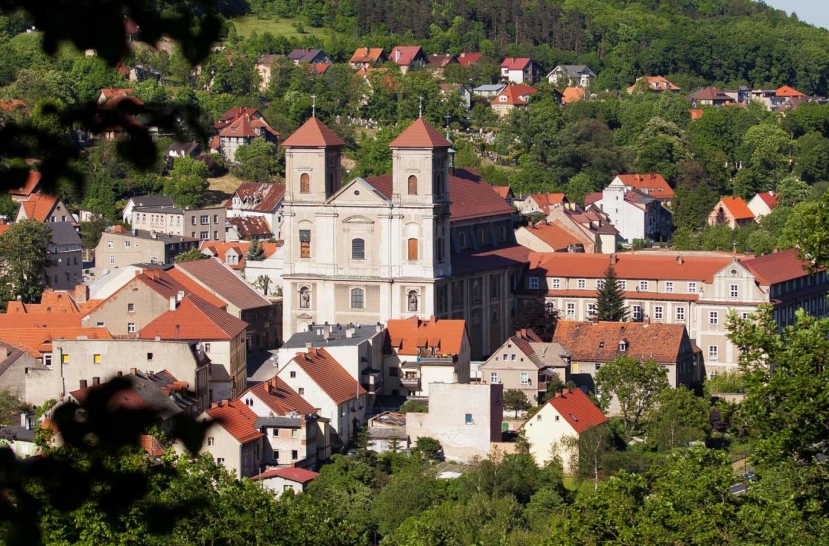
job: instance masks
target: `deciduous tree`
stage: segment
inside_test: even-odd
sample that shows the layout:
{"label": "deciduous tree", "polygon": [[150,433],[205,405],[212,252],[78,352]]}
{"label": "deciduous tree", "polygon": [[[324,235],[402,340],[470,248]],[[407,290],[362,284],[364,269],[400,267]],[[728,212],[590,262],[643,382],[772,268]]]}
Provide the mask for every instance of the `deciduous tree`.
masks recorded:
{"label": "deciduous tree", "polygon": [[643,419],[655,405],[661,392],[670,386],[664,369],[653,360],[643,362],[628,356],[619,356],[613,360],[602,365],[595,377],[598,396],[602,408],[609,408],[613,397],[618,401],[620,414],[624,421],[624,431],[626,439],[630,440],[640,426]]}
{"label": "deciduous tree", "polygon": [[51,242],[51,232],[45,223],[30,219],[13,224],[4,233],[0,234],[0,282],[8,288],[11,297],[26,303],[32,303],[39,302],[41,294],[46,286],[46,271],[50,260],[47,249]]}
{"label": "deciduous tree", "polygon": [[523,411],[529,408],[530,404],[526,394],[522,391],[517,389],[509,389],[504,392],[503,399],[503,404],[505,409],[515,411],[515,416],[517,419],[519,411]]}

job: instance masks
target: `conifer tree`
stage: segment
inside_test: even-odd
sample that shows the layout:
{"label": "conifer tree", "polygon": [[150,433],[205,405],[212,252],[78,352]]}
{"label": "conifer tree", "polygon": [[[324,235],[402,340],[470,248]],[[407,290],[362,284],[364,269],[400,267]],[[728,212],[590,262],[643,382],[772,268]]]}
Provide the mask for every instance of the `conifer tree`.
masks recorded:
{"label": "conifer tree", "polygon": [[625,298],[622,290],[613,264],[609,264],[605,272],[604,281],[603,286],[597,291],[597,315],[599,321],[608,321],[619,322],[627,320],[628,316],[628,311]]}
{"label": "conifer tree", "polygon": [[254,239],[251,244],[246,254],[246,261],[261,261],[265,259],[265,253],[260,241],[258,239]]}

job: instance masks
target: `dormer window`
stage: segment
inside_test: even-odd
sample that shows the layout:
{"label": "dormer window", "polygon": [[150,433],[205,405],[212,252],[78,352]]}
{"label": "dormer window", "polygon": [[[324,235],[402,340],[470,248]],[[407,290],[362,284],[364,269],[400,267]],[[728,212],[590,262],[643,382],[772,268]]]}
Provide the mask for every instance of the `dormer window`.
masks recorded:
{"label": "dormer window", "polygon": [[619,351],[622,352],[626,352],[627,346],[627,341],[623,340],[619,341]]}

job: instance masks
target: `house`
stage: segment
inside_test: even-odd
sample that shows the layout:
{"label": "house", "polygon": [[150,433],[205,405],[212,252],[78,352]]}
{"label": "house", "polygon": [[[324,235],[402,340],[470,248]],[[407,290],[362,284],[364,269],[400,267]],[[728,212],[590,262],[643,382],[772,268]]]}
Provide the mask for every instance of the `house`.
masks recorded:
{"label": "house", "polygon": [[521,428],[530,447],[530,453],[541,468],[556,458],[561,461],[565,472],[572,472],[578,468],[578,447],[576,443],[582,434],[594,427],[605,425],[607,418],[585,393],[578,389],[558,391],[537,413],[522,424]]}
{"label": "house", "polygon": [[[135,96],[130,93],[119,93],[105,100],[101,105],[102,110],[121,112],[125,121],[125,125],[113,125],[105,127],[105,132],[91,135],[91,138],[95,139],[100,138],[108,140],[119,140],[130,138],[130,127],[134,130],[146,130],[154,141],[159,137],[159,131],[158,127],[150,125],[146,125],[148,118],[143,114],[134,115],[130,112],[136,108],[143,106],[143,102]],[[120,92],[126,90],[115,90]]]}
{"label": "house", "polygon": [[214,129],[219,132],[232,124],[242,117],[248,117],[252,120],[264,119],[258,109],[250,107],[238,107],[236,108],[231,108],[221,116],[218,119],[214,124]]}
{"label": "house", "polygon": [[747,206],[754,216],[755,219],[759,221],[760,218],[769,214],[776,209],[779,203],[776,195],[774,191],[768,191],[766,192],[758,193],[748,202]]}
{"label": "house", "polygon": [[458,63],[462,66],[467,67],[471,66],[475,64],[482,59],[484,53],[474,52],[461,52],[457,57]]}
{"label": "house", "polygon": [[672,202],[675,197],[675,192],[661,174],[655,173],[650,173],[646,174],[619,174],[613,181],[620,181],[629,190],[637,190],[652,198],[656,199],[666,207],[670,207]]}
{"label": "house", "polygon": [[512,110],[516,108],[523,108],[529,106],[530,98],[538,91],[534,88],[523,84],[513,84],[511,83],[501,90],[497,96],[492,100],[491,105],[492,110],[497,114],[502,117],[506,115]]}
{"label": "house", "polygon": [[701,106],[721,106],[735,103],[734,98],[728,94],[712,86],[708,86],[695,92],[688,96],[692,108],[697,108]]}
{"label": "house", "polygon": [[163,206],[139,206],[133,208],[131,216],[131,225],[134,230],[159,234],[178,236],[187,236],[201,240],[223,241],[225,237],[226,219],[226,212],[224,208],[183,208]]}
{"label": "house", "polygon": [[19,203],[30,199],[34,193],[39,193],[40,187],[41,173],[37,171],[30,171],[23,186],[18,188],[12,188],[8,189],[8,194],[12,200]]}
{"label": "house", "polygon": [[548,81],[551,85],[566,87],[588,88],[597,75],[586,65],[557,65],[546,77]]}
{"label": "house", "polygon": [[597,208],[607,216],[613,226],[618,230],[620,237],[631,244],[636,240],[653,240],[666,241],[670,236],[672,225],[671,213],[663,206],[659,200],[635,188],[630,188],[627,184],[617,177],[603,190],[601,199],[591,204],[590,209]]}
{"label": "house", "polygon": [[[282,244],[261,242],[265,259],[257,261],[246,261],[246,255],[251,245],[249,241],[214,243],[203,241],[200,249],[203,253],[220,261],[239,275],[249,280],[250,285],[265,296],[281,293],[282,286],[282,275],[284,271],[284,254]],[[264,276],[268,278],[267,287],[265,287],[259,279]]]}
{"label": "house", "polygon": [[386,325],[387,331],[384,365],[387,375],[385,380],[392,395],[403,395],[411,397],[428,397],[431,385],[435,383],[468,383],[470,378],[470,344],[464,320],[439,319],[422,320],[415,316],[405,319],[389,320]]}
{"label": "house", "polygon": [[542,221],[523,226],[516,230],[516,241],[520,244],[535,252],[582,252],[591,251],[595,250],[595,245],[588,243],[589,250],[585,247],[585,240],[572,228],[568,229],[561,220],[550,221],[546,219]]}
{"label": "house", "polygon": [[537,81],[538,66],[529,58],[522,58],[508,57],[500,64],[501,72],[501,78],[513,83],[531,85]]}
{"label": "house", "polygon": [[568,104],[580,101],[584,99],[586,93],[586,89],[582,87],[568,87],[563,90],[562,95],[562,104]]}
{"label": "house", "polygon": [[125,17],[124,26],[124,30],[128,43],[133,43],[139,41],[140,39],[141,30],[138,24],[132,19],[128,17]]}
{"label": "house", "polygon": [[282,204],[285,192],[285,183],[269,183],[243,182],[233,193],[224,205],[226,211],[227,218],[260,218],[264,220],[270,232],[278,239],[282,238],[281,230],[282,224]]}
{"label": "house", "polygon": [[304,492],[308,484],[321,475],[319,473],[302,468],[292,467],[290,468],[281,468],[268,470],[257,475],[250,477],[251,481],[257,482],[264,488],[272,491],[277,499],[286,491],[291,491],[295,494]]}
{"label": "house", "polygon": [[160,82],[161,74],[159,71],[148,65],[138,64],[129,69],[126,77],[129,81],[140,82],[150,79]]}
{"label": "house", "polygon": [[104,232],[95,250],[96,261],[95,276],[99,278],[116,269],[134,264],[173,264],[176,255],[187,250],[198,248],[199,239],[183,236],[161,234],[154,232],[136,230],[128,231],[119,226],[115,226],[108,232]]}
{"label": "house", "polygon": [[162,208],[175,206],[171,197],[162,195],[156,195],[152,196],[138,196],[130,197],[125,206],[123,211],[122,218],[125,223],[130,224],[132,223],[132,212],[135,207],[155,207]]}
{"label": "house", "polygon": [[49,264],[46,269],[47,285],[56,290],[68,290],[83,282],[83,262],[82,255],[83,245],[79,235],[71,223],[67,222],[47,222],[47,226],[51,232],[51,241],[47,248],[47,252],[49,256]]}
{"label": "house", "polygon": [[645,76],[637,79],[635,84],[627,88],[627,93],[632,94],[640,89],[648,90],[654,92],[661,92],[678,93],[681,89],[661,76]]}
{"label": "house", "polygon": [[386,62],[387,58],[383,48],[376,48],[363,47],[356,49],[349,62],[349,64],[354,70],[365,69]]}
{"label": "house", "polygon": [[520,213],[524,215],[540,214],[549,215],[554,209],[563,207],[569,202],[564,193],[547,193],[545,194],[532,194],[528,196],[522,201],[517,202],[517,207]]}
{"label": "house", "polygon": [[422,68],[427,64],[428,60],[425,54],[420,46],[395,46],[389,55],[389,59],[400,67],[401,72],[405,75],[409,69],[413,69]]}
{"label": "house", "polygon": [[173,142],[167,149],[167,157],[172,158],[188,157],[195,158],[203,152],[201,145],[197,142],[191,142]]}
{"label": "house", "polygon": [[548,381],[555,375],[563,384],[569,380],[570,370],[570,351],[556,343],[545,342],[531,330],[524,329],[519,331],[494,352],[480,368],[482,375],[481,381],[485,384],[502,384],[505,390],[518,390],[524,393],[532,405],[540,405],[543,401]]}
{"label": "house", "polygon": [[254,138],[260,137],[269,142],[278,143],[279,133],[272,129],[264,118],[260,116],[255,116],[247,113],[240,116],[220,130],[218,134],[219,140],[219,151],[227,160],[231,162],[235,161],[235,154],[239,147],[250,144]]}
{"label": "house", "polygon": [[[611,254],[617,251],[619,238],[619,232],[611,223],[607,215],[598,210],[585,211],[573,203],[566,203],[563,207],[553,208],[546,218],[546,224],[557,224],[581,241],[586,253],[598,253]],[[526,244],[533,240],[524,238],[522,244],[534,250],[533,244]]]}
{"label": "house", "polygon": [[311,347],[304,352],[299,352],[279,370],[278,379],[282,380],[317,410],[316,414],[329,420],[332,428],[332,449],[339,449],[355,439],[360,424],[364,423],[367,412],[367,392],[326,349],[319,349]]}
{"label": "house", "polygon": [[322,50],[318,48],[302,48],[292,50],[288,55],[288,59],[294,62],[294,64],[306,63],[311,65],[316,64],[332,64],[330,57]]}
{"label": "house", "polygon": [[270,85],[275,65],[282,63],[284,63],[289,66],[292,66],[291,62],[284,55],[272,54],[264,54],[258,58],[254,67],[259,77],[259,91],[262,92],[266,91]]}
{"label": "house", "polygon": [[747,225],[755,221],[755,217],[752,211],[741,197],[736,196],[730,197],[723,197],[715,206],[709,215],[708,220],[708,224],[712,226],[719,225],[727,225],[733,229]]}
{"label": "house", "polygon": [[419,437],[430,437],[438,440],[443,448],[446,459],[461,462],[469,462],[476,458],[484,458],[488,456],[493,442],[500,442],[502,438],[503,408],[503,384],[480,384],[436,383],[431,386],[427,413],[406,413],[406,433],[413,445]]}
{"label": "house", "polygon": [[383,453],[397,451],[403,451],[410,448],[409,438],[406,431],[406,415],[398,412],[385,411],[369,419],[367,423],[368,449],[378,453]]}
{"label": "house", "polygon": [[445,97],[456,91],[459,94],[460,104],[465,110],[469,110],[471,108],[472,94],[467,87],[461,84],[440,84],[440,89],[441,95]]}
{"label": "house", "polygon": [[37,427],[40,425],[35,421],[33,412],[32,414],[25,412],[20,414],[20,421],[19,426],[7,424],[9,425],[0,426],[0,448],[8,447],[18,459],[23,459],[33,457],[40,454],[40,449],[37,444]]}
{"label": "house", "polygon": [[504,199],[507,204],[511,206],[513,205],[515,199],[515,195],[512,190],[510,186],[501,186],[491,185],[490,187],[503,199]]}
{"label": "house", "polygon": [[97,104],[103,104],[114,98],[119,97],[125,97],[133,95],[133,90],[130,88],[103,88],[98,95]]}
{"label": "house", "polygon": [[673,324],[649,322],[602,322],[593,320],[585,322],[562,321],[557,325],[553,338],[553,343],[558,343],[570,352],[571,379],[578,385],[594,390],[595,374],[602,365],[620,356],[626,356],[643,361],[654,360],[664,369],[671,387],[684,386],[689,387],[701,379],[700,350],[692,343],[684,324]]}
{"label": "house", "polygon": [[499,95],[503,90],[506,86],[506,84],[485,84],[480,86],[476,87],[472,90],[473,95],[481,97],[488,99],[493,99]]}
{"label": "house", "polygon": [[428,56],[426,65],[426,69],[430,71],[435,78],[442,79],[444,76],[445,70],[448,66],[455,65],[459,65],[458,61],[456,56],[451,54],[433,54]]}
{"label": "house", "polygon": [[[3,387],[3,389],[17,396],[22,400],[28,401],[25,380],[30,369],[46,369],[41,360],[39,359],[24,348],[20,348],[11,343],[4,341],[0,341],[0,383]],[[8,337],[4,334],[0,334],[0,340]]]}
{"label": "house", "polygon": [[[208,454],[238,478],[251,477],[259,474],[263,464],[263,456],[264,434],[255,427],[257,416],[239,400],[232,401],[224,400],[212,404],[210,408],[199,416],[198,421],[215,423],[206,432],[199,454]],[[179,439],[174,445],[175,451],[179,454],[186,452],[182,443]]]}
{"label": "house", "polygon": [[236,218],[228,218],[226,221],[226,240],[231,241],[235,241],[248,240],[246,241],[258,240],[263,241],[275,237],[268,224],[263,217],[238,217]]}
{"label": "house", "polygon": [[29,219],[44,223],[63,222],[76,223],[75,219],[59,197],[36,192],[31,195],[28,200],[22,201],[15,220],[17,222]]}

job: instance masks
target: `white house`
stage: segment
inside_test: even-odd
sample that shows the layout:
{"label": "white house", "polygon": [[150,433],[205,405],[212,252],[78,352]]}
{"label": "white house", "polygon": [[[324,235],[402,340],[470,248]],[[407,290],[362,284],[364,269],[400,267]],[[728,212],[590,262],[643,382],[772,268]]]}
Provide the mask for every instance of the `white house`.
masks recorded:
{"label": "white house", "polygon": [[589,87],[592,82],[596,77],[596,74],[588,67],[584,65],[557,65],[551,72],[547,74],[547,79],[550,84],[558,86],[573,87],[579,87],[584,88]]}
{"label": "white house", "polygon": [[759,220],[760,218],[769,214],[778,207],[778,202],[776,194],[774,191],[769,191],[756,194],[748,203],[748,207],[754,215],[755,220]]}
{"label": "white house", "polygon": [[536,77],[537,65],[529,58],[521,58],[507,57],[501,64],[501,77],[507,81],[522,84],[534,84]]}
{"label": "white house", "polygon": [[135,196],[130,198],[126,204],[123,211],[122,218],[125,223],[132,224],[132,214],[135,207],[175,207],[171,197],[162,195],[155,195],[153,196]]}
{"label": "white house", "polygon": [[226,214],[227,218],[252,218],[259,217],[265,220],[276,239],[281,239],[282,213],[282,203],[285,192],[285,183],[269,183],[243,182],[225,203]]}
{"label": "white house", "polygon": [[320,474],[303,468],[292,467],[268,470],[258,475],[251,477],[251,481],[257,482],[264,488],[272,491],[278,499],[284,492],[291,491],[298,493],[304,492],[308,484],[321,475]]}
{"label": "white house", "polygon": [[671,215],[656,198],[651,197],[639,190],[629,187],[617,177],[603,190],[601,199],[595,202],[590,206],[599,208],[609,218],[611,223],[618,231],[621,237],[630,243],[637,239],[666,240],[670,236],[671,224]]}

